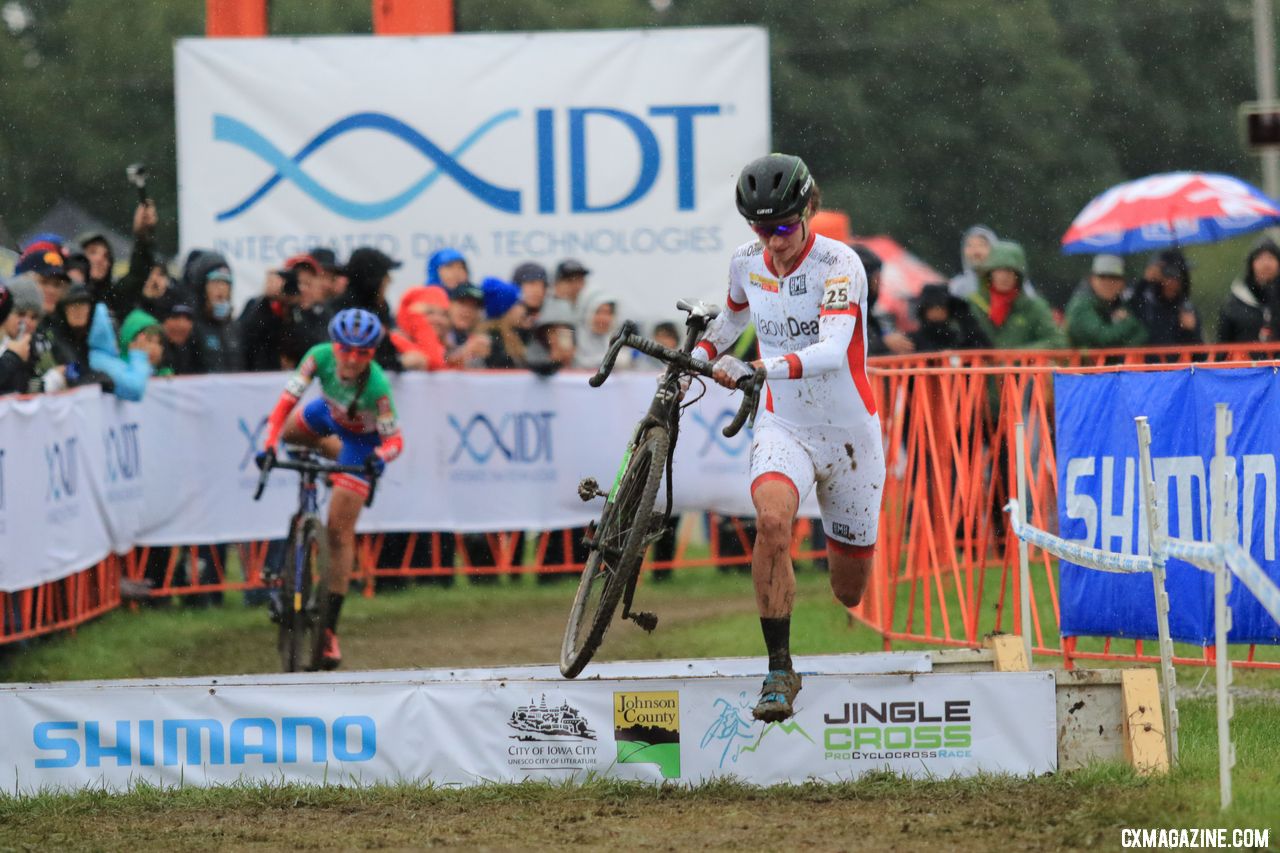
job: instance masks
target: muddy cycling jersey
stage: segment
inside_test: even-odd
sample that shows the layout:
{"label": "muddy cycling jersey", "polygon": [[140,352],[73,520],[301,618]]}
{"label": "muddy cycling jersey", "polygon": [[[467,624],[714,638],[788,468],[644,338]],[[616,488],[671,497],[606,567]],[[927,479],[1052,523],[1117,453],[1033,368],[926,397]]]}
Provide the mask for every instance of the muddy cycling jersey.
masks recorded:
{"label": "muddy cycling jersey", "polygon": [[764,484],[781,481],[795,491],[798,505],[815,488],[830,547],[853,557],[869,557],[878,535],[878,522],[885,471],[876,406],[865,371],[866,343],[863,327],[867,289],[865,271],[858,256],[842,243],[810,234],[798,264],[788,275],[779,275],[768,253],[756,241],[739,248],[732,257],[726,310],[713,321],[698,348],[709,359],[731,346],[753,317],[768,385],[764,410],[756,419],[750,462],[753,495]]}
{"label": "muddy cycling jersey", "polygon": [[[396,431],[396,415],[389,382],[377,361],[369,364],[369,376],[361,389],[357,383],[348,383],[339,378],[332,343],[323,343],[310,348],[286,385],[286,391],[300,398],[314,378],[320,382],[321,395],[327,402],[337,424],[347,430],[357,433],[377,431],[384,436]],[[354,419],[347,417],[347,409],[360,391]]]}
{"label": "muddy cycling jersey", "polygon": [[[377,456],[388,462],[400,453],[402,442],[389,383],[381,367],[375,361],[369,364],[367,378],[362,382],[345,382],[339,377],[332,343],[322,343],[311,348],[288,381],[280,400],[269,419],[267,446],[274,447],[290,410],[314,380],[319,379],[322,399],[329,417],[340,432],[351,436],[376,435],[381,439],[377,446]],[[354,418],[347,415],[353,400],[355,404]]]}
{"label": "muddy cycling jersey", "polygon": [[799,426],[837,425],[846,426],[871,419],[877,409],[865,371],[866,343],[863,319],[866,314],[867,283],[864,268],[856,253],[843,243],[811,233],[796,268],[786,275],[779,275],[770,256],[758,240],[736,249],[731,261],[726,309],[711,325],[699,347],[709,360],[726,350],[745,328],[749,318],[754,319],[762,362],[769,379],[765,408],[778,418]]}

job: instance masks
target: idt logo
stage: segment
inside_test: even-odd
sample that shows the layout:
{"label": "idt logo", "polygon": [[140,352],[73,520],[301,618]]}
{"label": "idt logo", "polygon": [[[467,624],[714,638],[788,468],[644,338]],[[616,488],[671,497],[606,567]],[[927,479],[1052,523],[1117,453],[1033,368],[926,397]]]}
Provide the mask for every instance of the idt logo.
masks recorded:
{"label": "idt logo", "polygon": [[743,430],[740,434],[728,439],[722,433],[723,428],[733,421],[737,411],[725,408],[709,420],[699,411],[694,412],[691,419],[693,423],[700,427],[704,433],[704,439],[698,450],[698,457],[706,457],[716,449],[730,457],[738,457],[750,446],[750,430]]}
{"label": "idt logo", "polygon": [[78,490],[78,439],[74,436],[45,446],[45,453],[48,475],[46,497],[46,502],[59,502],[65,499],[74,498]]}
{"label": "idt logo", "polygon": [[482,413],[475,414],[464,424],[451,414],[446,420],[457,435],[458,442],[449,459],[449,464],[456,464],[464,454],[476,463],[483,465],[496,454],[507,461],[522,464],[549,463],[553,462],[552,423],[556,412],[509,412],[495,421]]}
{"label": "idt logo", "polygon": [[[698,118],[721,115],[721,106],[714,104],[653,105],[637,112],[603,106],[534,109],[532,127],[521,127],[519,109],[504,109],[482,121],[448,152],[414,127],[394,117],[376,112],[356,113],[337,120],[314,135],[290,156],[247,124],[225,113],[213,116],[213,139],[243,148],[275,169],[274,173],[235,204],[215,214],[218,222],[232,220],[249,210],[280,184],[287,180],[320,205],[345,218],[360,221],[380,220],[405,208],[444,176],[482,203],[503,213],[520,214],[526,211],[525,193],[536,195],[536,211],[541,214],[558,213],[557,126],[567,128],[569,212],[577,214],[604,213],[627,208],[648,196],[662,171],[664,161],[673,165],[676,186],[675,209],[685,211],[696,208],[695,173]],[[346,198],[323,185],[304,168],[305,161],[342,136],[358,131],[373,131],[394,137],[416,149],[433,167],[395,194],[375,202]],[[536,170],[531,186],[504,187],[493,183],[462,164],[459,159],[485,136],[506,126],[519,147],[531,146]],[[615,198],[594,203],[589,200],[590,178],[587,165],[592,142],[606,137],[609,148],[616,148],[619,131],[637,147],[640,165],[628,188]],[[658,133],[674,136],[673,148],[664,155]],[[520,156],[508,147],[502,156],[512,158]],[[600,132],[612,124],[612,133]]]}
{"label": "idt logo", "polygon": [[126,423],[116,427],[108,428],[104,435],[108,481],[113,484],[123,481],[133,481],[141,475],[141,460],[139,434],[140,427],[139,423]]}
{"label": "idt logo", "polygon": [[239,464],[239,470],[243,471],[251,464],[255,464],[255,459],[259,448],[262,435],[267,425],[267,417],[262,417],[252,428],[249,423],[243,418],[238,418],[238,430],[247,443],[246,450]]}

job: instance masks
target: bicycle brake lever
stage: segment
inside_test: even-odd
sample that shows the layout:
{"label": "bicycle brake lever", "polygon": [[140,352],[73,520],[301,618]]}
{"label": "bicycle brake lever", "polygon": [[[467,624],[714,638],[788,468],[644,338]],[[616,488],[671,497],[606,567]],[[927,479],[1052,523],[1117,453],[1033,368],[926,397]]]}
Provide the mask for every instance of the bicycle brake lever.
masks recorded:
{"label": "bicycle brake lever", "polygon": [[596,373],[589,380],[590,387],[601,387],[612,371],[617,358],[626,341],[627,337],[637,332],[638,328],[634,322],[626,321],[610,342],[610,346]]}
{"label": "bicycle brake lever", "polygon": [[269,450],[264,454],[260,460],[255,460],[260,468],[260,474],[258,483],[253,498],[255,501],[259,500],[264,491],[269,475],[270,470],[274,467],[276,459],[274,450]]}
{"label": "bicycle brake lever", "polygon": [[755,412],[758,406],[759,390],[763,382],[763,370],[757,369],[752,375],[741,380],[738,387],[743,391],[743,400],[732,422],[722,430],[722,435],[727,438],[732,437],[738,433],[750,417],[753,425]]}

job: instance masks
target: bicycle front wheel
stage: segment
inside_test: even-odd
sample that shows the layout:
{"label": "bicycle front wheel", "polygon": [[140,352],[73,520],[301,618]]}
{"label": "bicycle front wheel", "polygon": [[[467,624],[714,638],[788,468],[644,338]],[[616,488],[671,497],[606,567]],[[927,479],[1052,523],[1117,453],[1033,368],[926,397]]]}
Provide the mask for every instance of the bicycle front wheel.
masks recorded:
{"label": "bicycle front wheel", "polygon": [[288,557],[283,573],[283,611],[279,628],[278,647],[283,672],[294,672],[314,669],[322,637],[319,610],[316,603],[319,595],[323,568],[327,557],[327,542],[324,527],[317,518],[302,519],[295,527],[287,546]]}
{"label": "bicycle front wheel", "polygon": [[653,510],[666,461],[669,440],[666,427],[650,428],[636,447],[609,498],[594,533],[594,539],[569,616],[562,644],[560,668],[565,678],[573,678],[583,670],[601,644],[621,597],[640,569],[653,521]]}

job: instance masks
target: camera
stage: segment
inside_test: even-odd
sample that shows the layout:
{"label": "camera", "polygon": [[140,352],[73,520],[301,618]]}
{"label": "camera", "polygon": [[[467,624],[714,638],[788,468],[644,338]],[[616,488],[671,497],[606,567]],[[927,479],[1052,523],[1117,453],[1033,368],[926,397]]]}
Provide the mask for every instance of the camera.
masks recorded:
{"label": "camera", "polygon": [[139,197],[139,201],[143,203],[147,202],[146,186],[148,177],[148,173],[146,165],[142,163],[134,163],[126,167],[126,176],[129,183],[138,189]]}
{"label": "camera", "polygon": [[282,293],[287,296],[296,296],[300,293],[299,286],[298,273],[296,268],[288,268],[277,270],[276,274],[280,276],[283,282]]}

